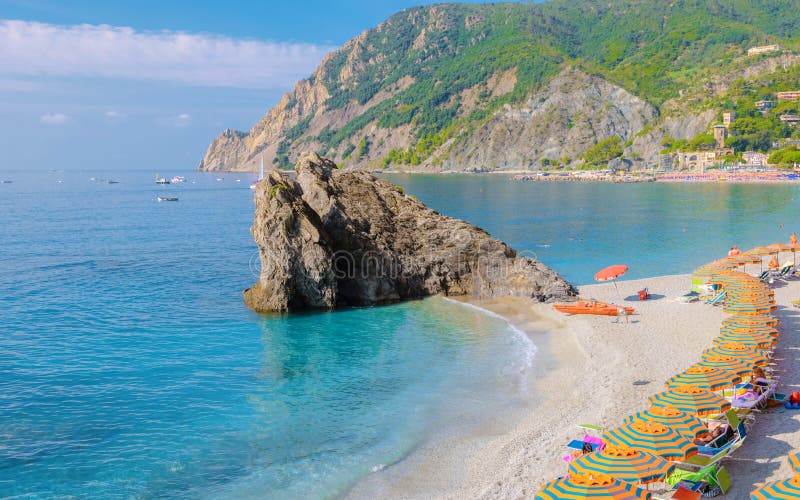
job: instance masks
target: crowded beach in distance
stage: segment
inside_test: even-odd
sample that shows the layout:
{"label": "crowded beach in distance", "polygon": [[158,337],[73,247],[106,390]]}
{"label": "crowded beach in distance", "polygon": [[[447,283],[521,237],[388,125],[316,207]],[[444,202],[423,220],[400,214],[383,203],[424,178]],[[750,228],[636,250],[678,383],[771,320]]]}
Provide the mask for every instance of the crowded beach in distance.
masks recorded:
{"label": "crowded beach in distance", "polygon": [[[639,291],[624,301],[662,299],[717,319],[717,332],[706,346],[691,355],[695,362],[661,382],[655,381],[644,405],[624,409],[629,413],[621,418],[578,424],[576,438],[564,443],[562,476],[545,483],[536,494],[535,499],[578,498],[697,498],[725,495],[729,498],[800,498],[800,453],[795,452],[800,440],[796,416],[800,413],[800,392],[795,391],[797,361],[790,352],[798,347],[795,330],[800,293],[800,281],[797,277],[796,254],[800,249],[795,233],[786,244],[777,243],[743,252],[734,246],[726,257],[702,266],[691,276],[678,277],[690,291],[681,294],[670,289],[669,295],[650,295],[663,289],[659,283]],[[632,318],[649,314],[648,309],[619,308],[615,325],[624,325]],[[597,281],[613,280],[623,275],[628,267],[619,265],[598,272]],[[573,314],[606,315],[605,302],[593,300],[581,303],[596,308]],[[699,323],[691,334],[708,339],[708,329]],[[583,297],[600,289],[585,286],[580,292]],[[631,334],[623,326],[616,335]],[[651,381],[637,381],[643,387]],[[675,330],[675,341],[682,334]]]}

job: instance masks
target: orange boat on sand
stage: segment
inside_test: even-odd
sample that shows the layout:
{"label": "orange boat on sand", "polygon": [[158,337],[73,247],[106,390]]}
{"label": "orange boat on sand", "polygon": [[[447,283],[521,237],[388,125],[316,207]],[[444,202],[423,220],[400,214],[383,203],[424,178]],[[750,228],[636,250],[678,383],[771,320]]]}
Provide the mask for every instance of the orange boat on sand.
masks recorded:
{"label": "orange boat on sand", "polygon": [[633,314],[634,309],[630,307],[623,307],[597,301],[577,301],[579,302],[564,304],[552,304],[557,311],[567,314],[580,314],[597,315],[616,316],[620,315],[620,310],[624,308],[624,314],[628,315]]}

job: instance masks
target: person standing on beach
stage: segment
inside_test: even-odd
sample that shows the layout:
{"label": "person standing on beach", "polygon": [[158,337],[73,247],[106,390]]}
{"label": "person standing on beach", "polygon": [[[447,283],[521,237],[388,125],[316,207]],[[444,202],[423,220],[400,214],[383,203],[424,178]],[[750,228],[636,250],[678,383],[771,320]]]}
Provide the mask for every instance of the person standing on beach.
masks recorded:
{"label": "person standing on beach", "polygon": [[730,250],[728,253],[728,257],[733,257],[741,254],[741,252],[735,244]]}

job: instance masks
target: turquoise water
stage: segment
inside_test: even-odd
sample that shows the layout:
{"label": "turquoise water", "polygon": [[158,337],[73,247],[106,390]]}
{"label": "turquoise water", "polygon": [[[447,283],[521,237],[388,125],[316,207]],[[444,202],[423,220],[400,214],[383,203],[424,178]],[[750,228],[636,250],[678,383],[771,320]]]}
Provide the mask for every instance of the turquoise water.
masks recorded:
{"label": "turquoise water", "polygon": [[800,185],[688,184],[670,184],[654,183],[630,184],[565,182],[532,182],[512,181],[505,176],[421,175],[386,175],[387,179],[400,185],[433,208],[445,214],[465,219],[486,229],[493,235],[519,250],[532,253],[576,284],[592,283],[595,271],[610,264],[623,263],[630,266],[626,279],[690,272],[703,263],[722,256],[735,244],[744,249],[773,242],[788,242],[790,231],[800,232]]}
{"label": "turquoise water", "polygon": [[[388,467],[443,431],[459,434],[487,420],[494,408],[523,408],[535,400],[526,383],[536,348],[499,318],[438,298],[385,307],[288,316],[257,316],[242,306],[241,290],[253,282],[254,245],[248,232],[252,214],[252,197],[247,176],[186,174],[195,184],[155,186],[150,171],[113,174],[119,185],[89,180],[109,177],[103,172],[28,173],[2,172],[14,184],[0,184],[0,309],[0,496],[275,498],[331,496],[344,491],[360,476]],[[476,223],[522,250],[530,251],[578,283],[589,282],[596,268],[620,261],[631,265],[630,277],[686,272],[737,243],[742,247],[786,238],[798,212],[798,188],[789,186],[542,184],[513,182],[504,177],[391,177],[436,210]],[[177,195],[178,203],[156,203],[156,193]]]}

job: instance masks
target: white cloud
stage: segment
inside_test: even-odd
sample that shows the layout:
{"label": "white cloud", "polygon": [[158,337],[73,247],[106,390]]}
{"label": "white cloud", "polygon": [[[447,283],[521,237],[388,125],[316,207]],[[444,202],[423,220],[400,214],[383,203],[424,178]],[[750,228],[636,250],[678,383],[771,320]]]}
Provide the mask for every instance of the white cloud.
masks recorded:
{"label": "white cloud", "polygon": [[131,28],[105,25],[78,25],[64,26],[16,20],[1,20],[0,25],[0,75],[27,76],[87,76],[141,80],[169,81],[201,86],[283,89],[311,73],[322,57],[334,47],[312,44],[275,42],[233,38],[215,35],[168,31],[154,32],[137,31]]}
{"label": "white cloud", "polygon": [[52,125],[59,125],[67,123],[69,120],[68,116],[62,113],[49,113],[41,116],[40,120],[43,124]]}
{"label": "white cloud", "polygon": [[156,123],[161,126],[179,128],[185,128],[191,125],[192,120],[192,116],[187,113],[183,113],[175,116],[161,117],[156,120]]}
{"label": "white cloud", "polygon": [[127,114],[114,110],[109,110],[104,113],[105,120],[110,123],[119,123],[124,122],[127,118]]}

